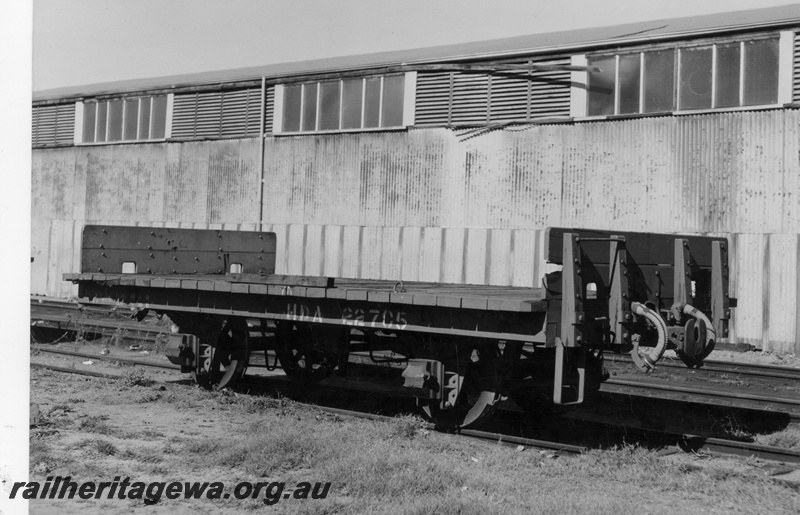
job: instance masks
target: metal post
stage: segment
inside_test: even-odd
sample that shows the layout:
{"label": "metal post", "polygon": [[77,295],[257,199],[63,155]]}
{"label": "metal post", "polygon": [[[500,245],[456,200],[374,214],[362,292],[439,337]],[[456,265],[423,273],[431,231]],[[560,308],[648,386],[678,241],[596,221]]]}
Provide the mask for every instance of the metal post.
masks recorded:
{"label": "metal post", "polygon": [[259,181],[258,196],[257,231],[263,231],[263,219],[262,221],[264,202],[264,184],[265,180],[264,175],[265,146],[266,90],[266,77],[262,76],[261,83],[261,101],[260,116],[259,139],[259,158],[258,171]]}

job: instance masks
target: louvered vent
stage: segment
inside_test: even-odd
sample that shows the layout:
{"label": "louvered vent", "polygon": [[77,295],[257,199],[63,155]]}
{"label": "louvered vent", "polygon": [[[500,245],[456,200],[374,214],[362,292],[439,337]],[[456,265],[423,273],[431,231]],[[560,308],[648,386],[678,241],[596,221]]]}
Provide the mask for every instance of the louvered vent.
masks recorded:
{"label": "louvered vent", "polygon": [[[531,73],[524,78],[517,78],[518,74],[498,73],[492,75],[457,72],[418,73],[415,121],[416,126],[484,125],[492,123],[518,121],[523,122],[539,118],[569,116],[570,75],[565,71],[542,71]],[[569,56],[543,58],[507,61],[503,64],[547,64],[570,65]]]}
{"label": "louvered vent", "polygon": [[793,102],[800,102],[800,34],[795,33],[794,38],[793,72]]}
{"label": "louvered vent", "polygon": [[260,116],[259,112],[261,103],[260,88],[216,92],[203,92],[187,94],[176,94],[174,101],[172,127],[172,139],[213,139],[251,137],[259,135]]}
{"label": "louvered vent", "polygon": [[74,141],[75,103],[54,105],[33,107],[32,114],[32,147],[42,147],[64,145],[72,145]]}

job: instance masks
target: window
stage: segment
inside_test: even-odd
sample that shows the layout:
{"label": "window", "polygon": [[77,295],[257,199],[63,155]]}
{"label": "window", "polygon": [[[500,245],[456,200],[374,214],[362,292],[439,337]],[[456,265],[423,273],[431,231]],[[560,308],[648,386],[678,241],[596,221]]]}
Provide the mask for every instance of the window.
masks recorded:
{"label": "window", "polygon": [[588,58],[588,65],[599,67],[601,71],[588,73],[588,95],[587,116],[616,115],[769,105],[777,104],[779,96],[779,66],[780,42],[778,36],[747,41],[727,42],[687,47],[678,47],[593,57]]}
{"label": "window", "polygon": [[95,143],[129,141],[161,140],[166,137],[168,102],[167,95],[133,98],[115,99],[93,102],[83,102],[82,107],[82,127],[80,143]]}
{"label": "window", "polygon": [[298,133],[380,129],[405,127],[411,123],[407,118],[408,94],[414,90],[414,83],[408,80],[415,80],[415,73],[375,77],[353,78],[279,86],[276,90],[276,105],[283,111],[276,118],[275,133]]}

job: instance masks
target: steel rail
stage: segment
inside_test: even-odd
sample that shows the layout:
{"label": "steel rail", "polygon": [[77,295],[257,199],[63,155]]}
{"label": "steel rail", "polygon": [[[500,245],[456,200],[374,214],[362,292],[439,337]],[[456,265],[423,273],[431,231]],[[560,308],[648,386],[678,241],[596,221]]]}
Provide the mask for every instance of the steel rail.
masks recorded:
{"label": "steel rail", "polygon": [[60,355],[90,359],[95,359],[99,361],[114,361],[134,365],[138,365],[156,368],[160,368],[172,370],[180,370],[180,366],[164,363],[157,363],[127,358],[118,357],[110,355],[100,355],[74,351],[70,351],[61,349],[53,349],[37,345],[30,348],[39,352]]}
{"label": "steel rail", "polygon": [[[800,368],[740,362],[734,362],[718,360],[708,360],[708,358],[700,368],[689,369],[683,363],[672,363],[661,360],[656,366],[656,368],[666,368],[705,373],[709,372],[718,373],[726,373],[740,375],[757,376],[769,378],[797,380],[800,381]],[[634,361],[626,355],[608,355],[606,359],[612,362],[628,364]]]}
{"label": "steel rail", "polygon": [[800,421],[800,399],[784,397],[773,397],[755,394],[731,392],[706,388],[693,388],[642,381],[634,381],[614,379],[610,379],[600,384],[600,392],[619,395],[628,395],[646,397],[655,397],[657,392],[659,399],[668,399],[705,404],[722,405],[731,407],[781,413],[786,413],[794,423]]}
{"label": "steel rail", "polygon": [[[455,434],[503,445],[510,446],[517,446],[521,445],[529,447],[577,454],[588,451],[587,447],[573,445],[536,439],[532,439],[497,433],[466,429],[457,430]],[[320,410],[328,413],[372,420],[388,422],[396,421],[397,419],[389,416],[366,413],[356,411],[313,405],[313,407]],[[426,423],[420,427],[430,430],[436,430],[435,424],[431,423]]]}
{"label": "steel rail", "polygon": [[679,443],[680,447],[685,451],[696,452],[700,450],[714,454],[743,456],[788,463],[800,463],[800,451],[789,449],[752,443],[693,435],[683,435]]}
{"label": "steel rail", "polygon": [[800,406],[800,399],[784,397],[778,398],[754,394],[731,392],[706,388],[692,388],[641,381],[631,381],[615,379],[610,379],[601,384],[601,390],[603,385],[607,384],[673,392],[678,393],[685,393],[695,395],[719,398],[749,400],[757,401],[767,403],[773,403],[782,404],[788,406]]}
{"label": "steel rail", "polygon": [[60,309],[67,311],[86,310],[90,310],[99,312],[110,311],[117,309],[129,309],[125,305],[114,302],[107,302],[85,301],[69,300],[50,297],[36,297],[30,297],[31,308],[38,307]]}
{"label": "steel rail", "polygon": [[112,379],[114,380],[123,378],[123,376],[98,372],[79,369],[75,369],[40,363],[30,362],[30,368],[45,369],[66,373],[87,376],[106,379]]}

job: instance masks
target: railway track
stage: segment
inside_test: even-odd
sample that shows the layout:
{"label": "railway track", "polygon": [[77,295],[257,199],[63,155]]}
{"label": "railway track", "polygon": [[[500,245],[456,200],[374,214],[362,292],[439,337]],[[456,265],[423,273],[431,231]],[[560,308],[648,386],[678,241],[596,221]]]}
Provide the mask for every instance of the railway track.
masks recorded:
{"label": "railway track", "polygon": [[[656,431],[646,428],[637,428],[627,424],[626,430],[639,430],[674,437],[676,443],[675,450],[725,455],[752,456],[760,459],[790,463],[800,463],[800,451],[751,443],[672,431]],[[462,429],[456,433],[471,438],[505,445],[522,446],[569,454],[587,451],[587,446],[524,437],[501,432]],[[63,350],[36,346],[35,351],[74,358],[87,358],[103,361],[114,361],[131,365],[178,371],[179,367],[170,364],[111,356],[99,356],[89,353]],[[33,362],[31,367],[106,379],[123,379],[121,375]],[[378,420],[388,420],[392,417],[360,411],[316,405],[314,406],[326,412],[347,416]],[[567,419],[610,425],[619,424],[619,421],[584,413],[566,415]],[[271,376],[268,381],[282,388],[297,386],[284,376]],[[244,387],[256,386],[256,381],[245,381]],[[432,423],[426,427],[430,430],[436,429]]]}
{"label": "railway track", "polygon": [[646,379],[628,380],[610,379],[601,384],[601,392],[618,395],[625,395],[699,403],[717,406],[722,406],[785,414],[794,423],[800,422],[800,399],[791,397],[731,391],[731,389],[712,389],[705,386],[697,387],[688,387],[654,381]]}
{"label": "railway track", "polygon": [[61,338],[80,336],[87,339],[109,337],[133,343],[155,341],[166,336],[168,329],[158,323],[155,316],[149,315],[140,322],[131,318],[132,312],[128,307],[115,304],[98,302],[79,302],[43,297],[31,297],[30,314],[32,340],[46,340],[54,334]]}
{"label": "railway track", "polygon": [[[769,379],[784,379],[796,381],[800,381],[800,368],[788,367],[750,363],[745,364],[741,363],[709,359],[706,359],[700,369],[689,369],[682,363],[673,363],[663,360],[658,363],[657,369],[667,369],[687,373],[693,372],[703,374],[710,373],[727,374],[738,376],[759,377]],[[607,360],[632,366],[633,360],[627,355],[612,355]]]}

